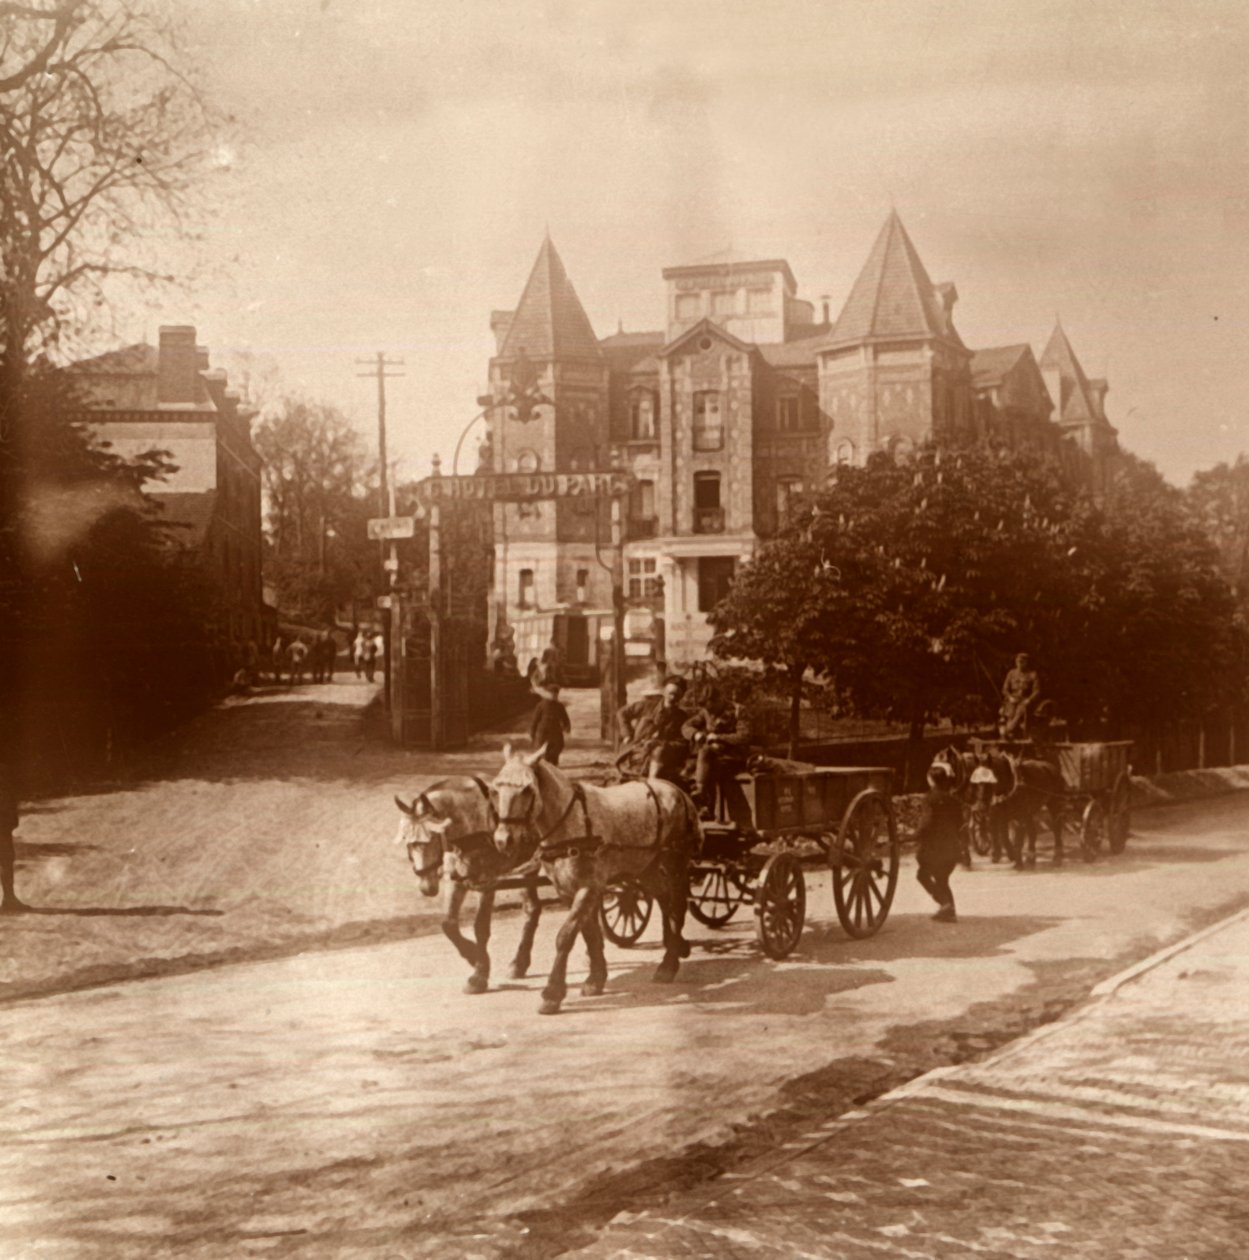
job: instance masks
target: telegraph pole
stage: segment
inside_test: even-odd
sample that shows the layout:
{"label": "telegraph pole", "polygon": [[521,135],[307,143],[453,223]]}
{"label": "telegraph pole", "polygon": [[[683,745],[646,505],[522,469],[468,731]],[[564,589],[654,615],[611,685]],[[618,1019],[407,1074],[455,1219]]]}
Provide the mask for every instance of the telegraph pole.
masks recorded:
{"label": "telegraph pole", "polygon": [[[398,577],[398,561],[396,543],[392,540],[384,546],[386,553],[383,568],[387,572],[390,591],[389,633],[385,637],[384,678],[386,703],[391,715],[392,736],[397,740],[402,739],[402,621],[401,598],[396,588]],[[359,378],[374,377],[377,383],[378,438],[379,460],[379,512],[382,517],[393,517],[395,513],[394,488],[389,479],[386,434],[386,380],[404,376],[406,373],[387,370],[405,365],[402,358],[388,359],[383,351],[378,351],[374,357],[356,360],[357,366],[370,366],[370,371],[357,373]]]}

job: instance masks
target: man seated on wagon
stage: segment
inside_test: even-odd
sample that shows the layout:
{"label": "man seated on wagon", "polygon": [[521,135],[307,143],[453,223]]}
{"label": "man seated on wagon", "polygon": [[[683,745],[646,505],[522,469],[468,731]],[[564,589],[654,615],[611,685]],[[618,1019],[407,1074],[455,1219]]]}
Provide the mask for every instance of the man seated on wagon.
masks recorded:
{"label": "man seated on wagon", "polygon": [[1009,671],[1003,684],[1002,701],[999,716],[999,727],[1001,738],[1005,740],[1026,738],[1030,710],[1038,698],[1040,690],[1038,673],[1030,666],[1030,659],[1026,653],[1016,655],[1014,668]]}
{"label": "man seated on wagon", "polygon": [[695,745],[697,751],[695,799],[700,808],[700,816],[706,820],[715,820],[717,799],[722,801],[731,822],[748,830],[754,826],[749,805],[737,781],[737,775],[747,769],[755,733],[743,705],[735,702],[727,703],[713,695],[708,705],[686,722],[682,734]]}
{"label": "man seated on wagon", "polygon": [[690,748],[682,730],[690,714],[681,704],[687,689],[686,680],[676,674],[665,679],[662,694],[650,695],[618,709],[617,718],[624,742],[630,745],[648,744],[646,777],[661,778],[680,784],[682,770]]}

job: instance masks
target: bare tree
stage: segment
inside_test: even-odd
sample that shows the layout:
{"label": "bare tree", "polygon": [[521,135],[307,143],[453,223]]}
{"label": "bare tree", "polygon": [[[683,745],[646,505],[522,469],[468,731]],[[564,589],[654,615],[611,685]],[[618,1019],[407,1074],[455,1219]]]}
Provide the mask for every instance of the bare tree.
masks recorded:
{"label": "bare tree", "polygon": [[0,96],[0,357],[10,380],[32,356],[56,343],[65,328],[98,323],[109,281],[120,276],[139,284],[169,281],[170,239],[180,243],[196,236],[192,209],[212,164],[218,126],[180,52],[176,30],[156,7],[141,0],[77,0],[57,6],[1,5],[3,64],[20,67],[7,76],[14,84]]}
{"label": "bare tree", "polygon": [[60,0],[48,4],[0,2],[0,94],[19,88],[34,76],[44,71],[62,47],[73,24],[74,14],[81,0]]}

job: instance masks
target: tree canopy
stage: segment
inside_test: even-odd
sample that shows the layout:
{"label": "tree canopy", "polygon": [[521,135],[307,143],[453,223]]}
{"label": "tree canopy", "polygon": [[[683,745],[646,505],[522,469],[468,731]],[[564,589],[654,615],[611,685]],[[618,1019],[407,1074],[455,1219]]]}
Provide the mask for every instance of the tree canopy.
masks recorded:
{"label": "tree canopy", "polygon": [[929,446],[904,464],[878,454],[864,467],[842,467],[741,570],[731,593],[712,613],[716,652],[787,671],[796,709],[798,680],[806,673],[822,678],[845,706],[865,716],[906,721],[915,739],[936,718],[968,723],[993,717],[1006,664],[1016,651],[1029,651],[1058,712],[1074,723],[1107,728],[1165,713],[1176,717],[1198,714],[1239,685],[1242,635],[1213,548],[1178,493],[1148,466],[1129,459],[1104,501],[1096,501],[1069,482],[1056,464],[1031,452]]}

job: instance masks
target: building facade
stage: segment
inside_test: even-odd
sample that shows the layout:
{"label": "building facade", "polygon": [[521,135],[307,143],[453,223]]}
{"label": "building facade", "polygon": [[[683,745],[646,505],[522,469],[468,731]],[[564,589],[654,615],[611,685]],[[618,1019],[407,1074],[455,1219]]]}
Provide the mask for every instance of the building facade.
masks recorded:
{"label": "building facade", "polygon": [[[1056,327],[1039,361],[1027,344],[970,350],[954,327],[955,284],[932,282],[897,213],[890,213],[837,317],[798,296],[794,273],[783,259],[723,261],[664,269],[665,328],[597,338],[550,239],[545,239],[516,309],[491,313],[497,351],[488,368],[492,467],[501,472],[566,472],[598,467],[626,468],[637,481],[624,517],[624,579],[630,652],[646,654],[661,633],[668,662],[682,666],[705,656],[710,633],[705,616],[725,592],[739,563],[780,526],[790,496],[817,487],[837,463],[860,464],[880,450],[901,458],[928,438],[989,438],[1048,449],[1098,487],[1119,448],[1104,409],[1106,381],[1087,379],[1061,327]],[[494,621],[518,627],[550,611],[580,611],[605,619],[611,610],[610,521],[607,505],[557,501],[495,507]],[[543,403],[524,416],[506,404],[517,363],[536,376]]]}
{"label": "building facade", "polygon": [[225,639],[241,646],[252,638],[260,645],[266,636],[261,570],[261,462],[251,440],[250,422],[255,415],[229,387],[225,371],[211,368],[207,349],[198,345],[194,326],[162,326],[157,347],[139,343],[74,365],[71,370],[86,409],[82,419],[118,455],[129,458],[154,450],[168,452],[175,469],[167,480],[144,489],[163,506],[166,519],[175,524],[174,539],[192,562],[202,564],[219,608],[219,631]]}

